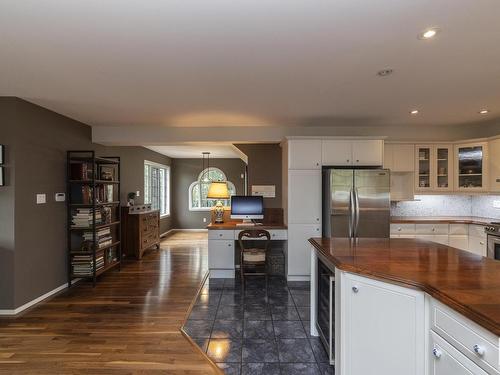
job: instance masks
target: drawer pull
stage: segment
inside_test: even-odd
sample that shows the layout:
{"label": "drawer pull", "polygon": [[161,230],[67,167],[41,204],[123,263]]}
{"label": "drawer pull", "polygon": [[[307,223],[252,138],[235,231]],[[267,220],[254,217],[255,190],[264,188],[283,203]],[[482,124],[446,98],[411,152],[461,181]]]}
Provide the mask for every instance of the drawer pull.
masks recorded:
{"label": "drawer pull", "polygon": [[479,345],[478,346],[477,344],[473,346],[473,350],[476,354],[480,356],[484,356],[485,352],[485,349]]}
{"label": "drawer pull", "polygon": [[433,348],[432,352],[435,358],[439,359],[442,355],[442,353],[439,349],[435,347],[436,348]]}
{"label": "drawer pull", "polygon": [[400,227],[398,227],[397,231],[401,231],[403,229]]}
{"label": "drawer pull", "polygon": [[224,234],[219,234],[219,237],[222,237],[223,235]]}
{"label": "drawer pull", "polygon": [[479,245],[483,245],[486,243],[483,241],[478,242],[481,244]]}
{"label": "drawer pull", "polygon": [[353,285],[352,290],[354,293],[358,293],[359,292],[359,288],[356,286],[354,286]]}

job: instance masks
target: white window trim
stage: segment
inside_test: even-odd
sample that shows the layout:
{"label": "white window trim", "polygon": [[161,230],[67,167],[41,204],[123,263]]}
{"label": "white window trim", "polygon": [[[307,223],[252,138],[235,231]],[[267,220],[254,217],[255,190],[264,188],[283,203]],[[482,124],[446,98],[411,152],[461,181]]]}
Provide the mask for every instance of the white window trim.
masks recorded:
{"label": "white window trim", "polygon": [[[205,170],[203,170],[195,181],[190,184],[188,191],[188,210],[192,212],[205,212],[209,211],[213,208],[211,207],[193,207],[191,206],[192,198],[192,194],[193,186],[200,183],[200,179]],[[215,168],[221,171],[226,178],[227,183],[232,185],[234,189],[234,190],[236,194],[236,186],[232,182],[227,180],[227,177],[225,173],[220,168],[214,167],[210,167],[212,168],[210,169]]]}
{"label": "white window trim", "polygon": [[[168,173],[166,191],[167,189],[167,209],[168,213],[164,214],[160,214],[160,219],[166,218],[170,217],[171,213],[171,168],[169,165],[165,165],[155,162],[147,160],[144,160],[144,165],[147,165],[165,169]],[[143,185],[143,194],[145,197],[145,191],[146,187],[147,186]],[[143,180],[144,182],[144,177]]]}

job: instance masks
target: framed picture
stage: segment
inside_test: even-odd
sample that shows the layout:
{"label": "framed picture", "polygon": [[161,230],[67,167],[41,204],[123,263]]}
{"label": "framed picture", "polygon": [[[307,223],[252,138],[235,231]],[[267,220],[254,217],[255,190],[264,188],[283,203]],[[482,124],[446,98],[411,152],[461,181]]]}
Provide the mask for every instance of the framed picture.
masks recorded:
{"label": "framed picture", "polygon": [[0,165],[4,164],[5,160],[4,149],[4,145],[0,145]]}
{"label": "framed picture", "polygon": [[2,167],[0,167],[0,186],[5,186],[5,181],[4,168]]}

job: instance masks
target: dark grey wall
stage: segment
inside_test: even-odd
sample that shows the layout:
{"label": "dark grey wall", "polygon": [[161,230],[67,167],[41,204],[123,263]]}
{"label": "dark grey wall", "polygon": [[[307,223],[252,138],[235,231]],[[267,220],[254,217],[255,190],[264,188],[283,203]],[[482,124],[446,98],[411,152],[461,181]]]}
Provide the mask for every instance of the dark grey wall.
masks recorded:
{"label": "dark grey wall", "polygon": [[[2,205],[0,227],[4,228],[4,200],[13,205],[15,249],[14,256],[14,287],[9,288],[3,282],[0,294],[0,310],[18,307],[66,282],[66,204],[54,202],[54,193],[66,191],[66,150],[95,150],[101,156],[121,156],[122,203],[125,203],[127,192],[140,190],[142,203],[144,180],[144,159],[168,165],[172,162],[169,158],[141,147],[105,147],[91,143],[91,127],[22,100],[14,98],[0,98],[6,109],[7,118],[2,118],[2,143],[6,144],[10,160],[14,165],[8,168],[11,178],[15,172],[15,179],[11,179],[8,187],[0,188],[0,201]],[[37,205],[35,199],[36,193],[45,193],[47,197],[47,204]],[[9,262],[9,252],[4,252],[2,244],[0,263]],[[170,217],[160,223],[162,231],[167,231],[170,227]],[[4,289],[14,289],[14,299],[9,301],[8,295],[4,296]],[[4,128],[8,130],[12,136],[3,142]]]}
{"label": "dark grey wall", "polygon": [[[4,170],[5,169],[6,186],[0,188],[0,310],[10,308],[14,305],[14,289],[12,288],[14,281],[14,252],[15,246],[14,223],[15,186],[14,185],[14,173],[13,148],[6,147]],[[14,99],[10,98],[7,100],[0,100],[0,127],[1,131],[0,138],[0,144],[8,145],[12,143],[13,139],[13,128],[6,125],[13,119],[13,107]]]}
{"label": "dark grey wall", "polygon": [[268,208],[282,208],[282,201],[281,197],[282,193],[282,150],[279,144],[235,144],[235,146],[248,156],[248,194],[251,194],[251,185],[275,185],[276,191],[276,198],[264,198],[264,206]]}
{"label": "dark grey wall", "polygon": [[[175,213],[173,220],[173,227],[177,229],[198,229],[205,228],[210,221],[210,211],[189,211],[189,204],[188,200],[189,196],[188,190],[191,183],[197,179],[202,169],[202,159],[172,159],[172,196],[176,198],[173,201],[173,210]],[[245,163],[239,159],[210,159],[210,165],[219,168],[225,173],[227,178],[235,185],[237,194],[244,195],[244,180],[240,175],[245,173]],[[202,222],[204,217],[207,222]]]}

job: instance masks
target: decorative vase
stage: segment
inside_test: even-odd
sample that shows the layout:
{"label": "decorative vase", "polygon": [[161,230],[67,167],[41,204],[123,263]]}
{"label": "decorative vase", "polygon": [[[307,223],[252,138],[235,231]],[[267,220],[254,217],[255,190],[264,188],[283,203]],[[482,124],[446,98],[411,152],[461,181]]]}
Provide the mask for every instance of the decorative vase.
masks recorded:
{"label": "decorative vase", "polygon": [[218,224],[225,222],[223,221],[224,211],[224,207],[221,201],[217,201],[217,202],[214,209],[215,217],[215,223],[220,223]]}

